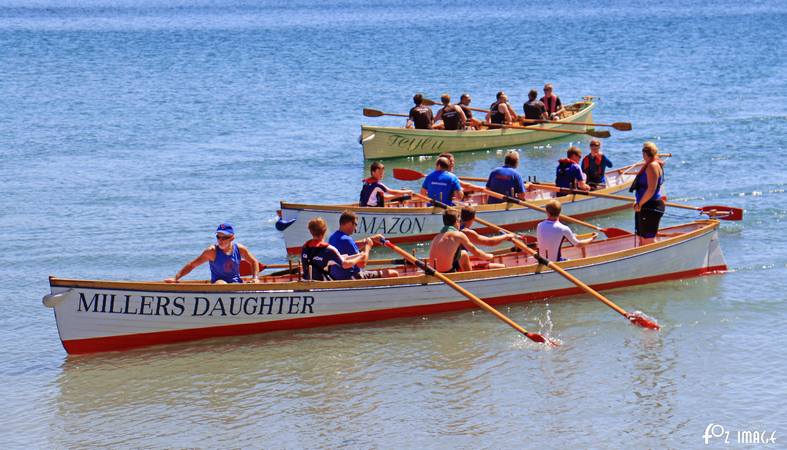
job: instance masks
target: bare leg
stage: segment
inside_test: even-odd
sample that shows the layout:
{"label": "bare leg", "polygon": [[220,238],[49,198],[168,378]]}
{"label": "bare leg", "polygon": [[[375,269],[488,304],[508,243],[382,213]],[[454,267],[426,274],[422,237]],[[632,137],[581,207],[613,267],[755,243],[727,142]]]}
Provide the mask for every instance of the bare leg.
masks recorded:
{"label": "bare leg", "polygon": [[461,252],[460,259],[460,271],[470,271],[472,270],[472,266],[470,256],[467,251],[462,250]]}

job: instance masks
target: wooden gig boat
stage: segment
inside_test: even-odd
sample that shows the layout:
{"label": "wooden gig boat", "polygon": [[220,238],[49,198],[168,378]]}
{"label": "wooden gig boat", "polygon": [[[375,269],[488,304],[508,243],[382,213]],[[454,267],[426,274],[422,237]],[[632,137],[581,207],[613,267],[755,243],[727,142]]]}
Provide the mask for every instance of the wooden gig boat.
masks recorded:
{"label": "wooden gig boat", "polygon": [[[313,217],[321,217],[325,219],[331,231],[338,229],[340,216],[344,210],[351,210],[358,216],[358,224],[352,238],[358,240],[381,233],[394,243],[424,242],[432,238],[443,226],[442,217],[444,209],[427,206],[423,201],[409,200],[404,202],[388,204],[384,207],[359,207],[358,203],[333,205],[300,204],[281,202],[281,218],[277,226],[282,232],[288,254],[298,254],[302,244],[311,238],[306,225]],[[478,217],[513,230],[521,230],[531,228],[544,219],[544,214],[526,207],[509,203],[487,204],[487,195],[482,193],[474,193],[467,198],[467,202],[476,208]],[[630,204],[616,200],[580,195],[569,195],[557,198],[562,204],[563,214],[577,218],[584,218],[630,208]],[[594,192],[608,194],[629,194],[628,190],[642,164],[638,163],[606,172],[607,187]],[[554,191],[544,189],[526,193],[526,200],[541,207],[557,196]],[[494,232],[476,223],[473,228],[484,234]]]}
{"label": "wooden gig boat", "polygon": [[[473,304],[451,288],[413,266],[399,266],[401,277],[371,280],[327,281],[299,281],[297,275],[263,276],[259,283],[213,285],[204,280],[179,283],[104,281],[50,278],[51,292],[43,298],[44,305],[53,308],[62,344],[68,353],[89,353],[208,338],[372,321],[475,308]],[[688,224],[662,229],[654,243],[636,248],[633,237],[619,237],[595,242],[583,248],[565,247],[563,254],[570,260],[559,263],[563,268],[596,289],[607,289],[688,277],[727,270],[717,237],[718,221],[700,220]],[[507,265],[500,269],[484,269],[448,274],[449,278],[493,305],[542,299],[578,293],[579,289],[555,272],[538,265],[534,259],[521,252],[497,255],[495,261]]]}
{"label": "wooden gig boat", "polygon": [[[510,147],[554,139],[566,135],[558,133],[528,129],[498,128],[479,130],[432,130],[371,126],[362,125],[360,139],[365,159],[376,159],[433,154],[438,154],[449,151],[456,152]],[[533,125],[537,128],[577,131],[585,131],[589,128],[585,125],[575,125],[571,122],[592,122],[592,112],[596,103],[589,101],[582,101],[566,106],[566,115],[557,123]]]}

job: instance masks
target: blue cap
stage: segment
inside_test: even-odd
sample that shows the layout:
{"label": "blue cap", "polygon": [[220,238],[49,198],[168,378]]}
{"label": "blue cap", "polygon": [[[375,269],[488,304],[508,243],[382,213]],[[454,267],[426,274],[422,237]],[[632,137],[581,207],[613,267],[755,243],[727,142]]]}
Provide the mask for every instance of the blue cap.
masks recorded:
{"label": "blue cap", "polygon": [[228,223],[222,223],[217,227],[216,232],[221,234],[230,235],[234,235],[234,231],[232,225]]}

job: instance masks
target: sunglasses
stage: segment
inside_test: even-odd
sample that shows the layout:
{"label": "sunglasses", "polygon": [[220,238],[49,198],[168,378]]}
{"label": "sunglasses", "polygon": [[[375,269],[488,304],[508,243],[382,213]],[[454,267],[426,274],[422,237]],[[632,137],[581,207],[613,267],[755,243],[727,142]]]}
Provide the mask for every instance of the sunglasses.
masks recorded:
{"label": "sunglasses", "polygon": [[233,235],[229,235],[217,234],[216,237],[219,240],[227,240],[231,238],[232,236]]}
{"label": "sunglasses", "polygon": [[601,145],[599,144],[590,144],[590,147],[598,147]]}

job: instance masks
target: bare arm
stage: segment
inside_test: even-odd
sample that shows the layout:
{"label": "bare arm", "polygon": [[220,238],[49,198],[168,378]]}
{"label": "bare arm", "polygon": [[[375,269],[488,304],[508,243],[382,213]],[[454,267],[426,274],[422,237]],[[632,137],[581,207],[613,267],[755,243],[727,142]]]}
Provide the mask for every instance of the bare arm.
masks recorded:
{"label": "bare arm", "polygon": [[211,261],[215,259],[215,247],[211,246],[203,251],[199,256],[185,265],[177,272],[174,278],[169,278],[165,279],[165,282],[172,283],[177,283],[179,279],[187,275],[195,268],[206,262]]}
{"label": "bare arm", "polygon": [[455,104],[455,109],[458,113],[460,119],[460,123],[463,128],[467,122],[467,118],[463,110],[460,106],[456,105]]}
{"label": "bare arm", "polygon": [[474,255],[480,258],[487,260],[493,259],[494,255],[483,251],[476,247],[470,240],[467,235],[461,232],[458,232],[458,239],[461,244],[469,251]]}
{"label": "bare arm", "polygon": [[500,244],[505,241],[511,241],[515,235],[506,234],[490,237],[484,236],[480,234],[474,230],[470,229],[465,229],[461,231],[465,233],[469,240],[473,243],[477,245],[486,246],[496,246]]}
{"label": "bare arm", "polygon": [[254,280],[258,279],[259,275],[259,265],[258,261],[254,255],[244,246],[240,244],[237,244],[241,257],[245,260],[251,264],[252,270],[252,275],[253,273],[252,279]]}
{"label": "bare arm", "polygon": [[462,190],[458,190],[454,192],[454,199],[457,200],[462,200],[464,197],[464,193]]}

